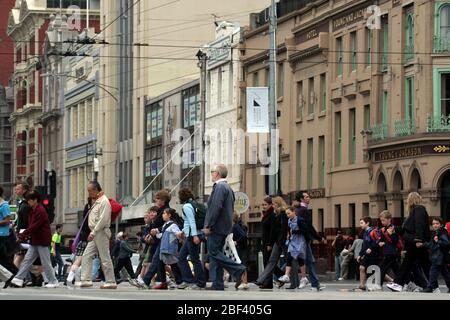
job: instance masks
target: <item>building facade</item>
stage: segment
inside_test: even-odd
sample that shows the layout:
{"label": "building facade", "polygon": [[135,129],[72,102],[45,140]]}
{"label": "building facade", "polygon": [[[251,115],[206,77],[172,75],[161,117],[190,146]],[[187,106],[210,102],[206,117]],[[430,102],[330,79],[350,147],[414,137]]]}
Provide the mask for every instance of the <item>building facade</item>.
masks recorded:
{"label": "building facade", "polygon": [[9,14],[11,10],[15,4],[15,0],[3,0],[0,5],[0,21],[4,21],[0,24],[0,37],[2,40],[0,43],[0,52],[9,54],[3,55],[2,60],[3,61],[2,68],[2,72],[0,76],[0,85],[4,87],[8,87],[10,79],[14,69],[14,57],[13,42],[7,36],[7,29],[8,25],[4,22],[8,20]]}
{"label": "building facade", "polygon": [[12,88],[6,88],[0,85],[0,185],[4,190],[3,199],[9,199],[13,194],[13,185],[14,181],[12,179],[12,133],[11,125],[9,122],[9,118],[14,106],[14,102],[12,92]]}
{"label": "building facade", "polygon": [[[405,200],[410,191],[418,190],[422,195],[430,215],[441,215],[448,218],[448,140],[448,70],[444,67],[449,58],[448,43],[448,2],[436,1],[322,1],[304,1],[303,6],[287,12],[278,18],[277,48],[277,82],[278,128],[280,132],[280,180],[281,190],[287,200],[292,202],[296,190],[310,190],[312,195],[313,220],[317,229],[331,239],[338,229],[356,230],[360,218],[369,215],[375,219],[384,208],[390,210],[398,223],[405,215]],[[268,47],[267,25],[261,15],[254,15],[243,46],[244,76],[248,86],[263,86],[268,84],[268,51],[248,49]],[[258,174],[258,166],[247,165],[245,188],[251,199],[250,222],[259,220],[260,203],[268,191],[267,178]],[[376,3],[380,9],[379,25],[372,30],[367,24],[374,16],[367,12],[367,8]],[[429,28],[431,20],[435,28]],[[327,266],[332,267],[331,258]]]}

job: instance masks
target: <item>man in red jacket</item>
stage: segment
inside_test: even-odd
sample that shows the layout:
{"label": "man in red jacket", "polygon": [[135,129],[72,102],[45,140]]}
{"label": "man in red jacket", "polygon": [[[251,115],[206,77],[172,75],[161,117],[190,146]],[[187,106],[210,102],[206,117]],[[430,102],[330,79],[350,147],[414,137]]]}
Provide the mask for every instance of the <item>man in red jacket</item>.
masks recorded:
{"label": "man in red jacket", "polygon": [[29,226],[18,236],[20,240],[31,238],[31,245],[28,250],[22,263],[20,269],[15,277],[11,282],[11,285],[15,287],[23,287],[23,281],[28,273],[30,268],[35,260],[39,257],[49,282],[45,287],[48,288],[55,288],[59,286],[59,283],[55,276],[52,266],[50,256],[51,233],[50,224],[47,213],[43,206],[39,203],[40,199],[40,194],[36,191],[32,191],[31,193],[27,194],[25,199],[32,209],[29,219]]}

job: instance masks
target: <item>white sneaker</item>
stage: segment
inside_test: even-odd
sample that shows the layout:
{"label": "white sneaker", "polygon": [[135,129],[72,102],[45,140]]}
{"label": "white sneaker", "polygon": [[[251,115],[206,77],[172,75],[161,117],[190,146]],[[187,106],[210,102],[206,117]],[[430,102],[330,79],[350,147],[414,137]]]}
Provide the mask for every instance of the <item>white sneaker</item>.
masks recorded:
{"label": "white sneaker", "polygon": [[56,281],[55,282],[47,284],[43,287],[47,288],[58,288],[60,284],[58,283],[60,282]]}
{"label": "white sneaker", "polygon": [[23,286],[23,280],[17,278],[13,278],[11,282],[12,285],[16,287],[22,288]]}
{"label": "white sneaker", "polygon": [[136,280],[138,283],[139,284],[142,286],[146,285],[145,284],[144,280],[140,277],[139,276]]}
{"label": "white sneaker", "polygon": [[306,287],[310,282],[309,282],[308,278],[305,277],[301,279],[299,289],[302,289]]}
{"label": "white sneaker", "polygon": [[339,281],[343,281],[344,279],[345,278],[341,277],[337,280]]}
{"label": "white sneaker", "polygon": [[290,277],[288,275],[284,275],[282,276],[278,279],[280,282],[286,283],[289,283],[290,281]]}
{"label": "white sneaker", "polygon": [[238,288],[238,290],[247,290],[249,289],[249,285],[246,283],[242,283]]}
{"label": "white sneaker", "polygon": [[177,289],[177,284],[174,282],[169,278],[167,282],[168,288],[171,289]]}
{"label": "white sneaker", "polygon": [[440,294],[441,293],[440,288],[437,288],[433,290],[433,293],[436,294]]}
{"label": "white sneaker", "polygon": [[390,283],[386,285],[390,290],[397,292],[401,292],[403,289],[404,288],[400,285],[396,283]]}

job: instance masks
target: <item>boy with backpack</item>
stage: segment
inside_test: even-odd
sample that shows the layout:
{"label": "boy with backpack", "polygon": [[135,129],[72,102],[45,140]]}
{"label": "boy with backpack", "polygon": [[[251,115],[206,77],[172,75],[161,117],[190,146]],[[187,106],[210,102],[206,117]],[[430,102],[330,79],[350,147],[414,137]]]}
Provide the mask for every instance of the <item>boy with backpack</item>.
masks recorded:
{"label": "boy with backpack", "polygon": [[[178,289],[188,289],[198,290],[206,288],[206,282],[205,273],[199,256],[200,252],[200,245],[204,238],[201,230],[203,227],[206,211],[202,205],[193,200],[194,196],[193,192],[188,188],[181,188],[178,194],[180,201],[183,205],[182,209],[184,222],[183,231],[185,239],[179,253],[178,260],[178,266],[181,272],[183,281],[178,287]],[[189,256],[193,266],[195,277],[193,275],[188,263],[187,257]]]}
{"label": "boy with backpack", "polygon": [[366,284],[367,276],[366,271],[369,266],[374,265],[378,265],[379,261],[379,247],[377,243],[378,237],[378,231],[372,227],[372,219],[369,217],[365,217],[360,220],[360,226],[364,233],[363,236],[363,244],[361,250],[358,254],[357,261],[360,265],[360,284],[358,288],[360,290],[366,291]]}
{"label": "boy with backpack", "polygon": [[392,216],[389,211],[385,210],[386,211],[381,212],[379,217],[383,227],[381,228],[379,233],[380,237],[378,241],[378,245],[382,250],[383,254],[383,258],[380,264],[381,275],[380,286],[382,287],[386,275],[390,268],[396,275],[399,270],[398,258],[403,246],[402,241],[398,233],[396,233],[396,227],[392,223]]}
{"label": "boy with backpack", "polygon": [[450,293],[450,273],[447,266],[449,262],[449,255],[450,243],[447,230],[444,227],[442,218],[438,217],[434,217],[432,224],[433,230],[431,240],[423,245],[430,251],[430,258],[431,264],[428,285],[423,291],[425,293],[431,293],[439,288],[438,281],[439,274],[442,274],[448,289],[448,293]]}

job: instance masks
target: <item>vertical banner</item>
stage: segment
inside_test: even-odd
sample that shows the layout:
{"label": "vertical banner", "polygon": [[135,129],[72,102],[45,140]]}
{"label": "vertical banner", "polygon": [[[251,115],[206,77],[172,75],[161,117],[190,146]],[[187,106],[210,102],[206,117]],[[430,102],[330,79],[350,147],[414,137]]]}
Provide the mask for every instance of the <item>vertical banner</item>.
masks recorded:
{"label": "vertical banner", "polygon": [[269,89],[266,87],[248,87],[247,90],[247,133],[269,133],[269,122],[268,97]]}

